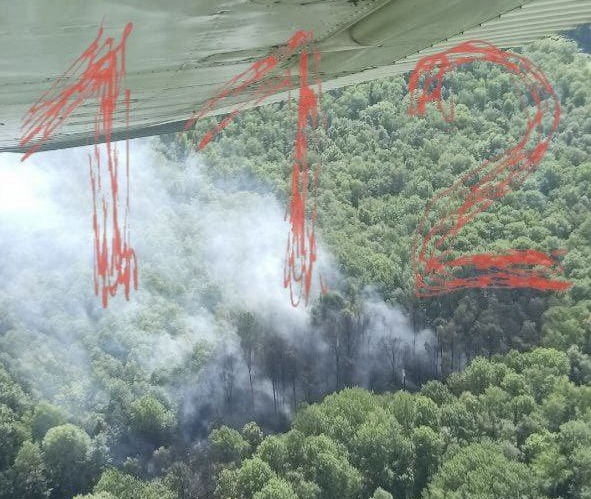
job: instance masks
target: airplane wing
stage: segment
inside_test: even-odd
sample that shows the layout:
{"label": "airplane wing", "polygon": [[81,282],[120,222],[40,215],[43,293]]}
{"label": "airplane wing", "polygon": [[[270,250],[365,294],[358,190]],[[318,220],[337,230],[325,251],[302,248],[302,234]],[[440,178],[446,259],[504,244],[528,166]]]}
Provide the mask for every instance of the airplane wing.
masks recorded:
{"label": "airplane wing", "polygon": [[[101,25],[107,34],[118,41],[128,21],[134,24],[126,46],[126,86],[131,92],[131,108],[128,128],[122,118],[113,130],[113,139],[130,138],[180,131],[188,119],[227,82],[284,43],[298,30],[312,30],[321,55],[321,76],[324,90],[409,71],[420,57],[469,39],[481,39],[503,47],[517,46],[548,34],[591,21],[591,0],[225,0],[219,1],[193,0],[97,0],[87,1],[55,0],[23,0],[16,2],[4,2],[0,8],[0,39],[3,53],[0,59],[0,151],[23,152],[25,148],[19,146],[22,122],[28,110],[60,77],[96,36]],[[70,147],[93,142],[96,102],[88,101],[73,112],[41,149]],[[242,94],[223,100],[210,114],[226,113],[249,96]],[[287,99],[288,92],[280,92],[265,99],[265,103]],[[297,59],[285,63],[296,65]]]}

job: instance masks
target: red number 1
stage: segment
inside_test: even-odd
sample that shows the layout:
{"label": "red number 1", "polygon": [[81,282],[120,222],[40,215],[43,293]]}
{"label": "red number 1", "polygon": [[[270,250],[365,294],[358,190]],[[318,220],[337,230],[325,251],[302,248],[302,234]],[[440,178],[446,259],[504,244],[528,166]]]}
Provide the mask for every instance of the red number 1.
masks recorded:
{"label": "red number 1", "polygon": [[[299,305],[302,297],[307,305],[312,284],[313,271],[317,256],[315,224],[317,214],[315,199],[318,182],[319,164],[313,165],[308,156],[309,137],[319,121],[319,97],[321,86],[318,78],[320,57],[319,51],[313,47],[314,38],[312,32],[298,31],[276,53],[256,62],[245,71],[235,77],[186,122],[185,130],[190,129],[198,119],[203,118],[216,107],[220,100],[254,90],[255,104],[259,104],[267,97],[281,90],[289,90],[291,86],[291,71],[283,71],[283,76],[279,78],[271,76],[291,57],[299,51],[299,89],[297,127],[292,168],[289,218],[291,227],[287,243],[284,270],[284,287],[289,288],[291,302],[294,307]],[[216,126],[205,134],[198,144],[198,149],[202,149],[238,115],[246,107],[246,101],[237,106]],[[327,289],[321,275],[320,282],[321,290],[324,294]],[[310,83],[311,76],[315,81],[316,91]]]}
{"label": "red number 1", "polygon": [[[37,150],[59,129],[73,112],[90,99],[98,100],[94,123],[94,151],[88,156],[93,200],[94,263],[94,286],[96,296],[100,294],[103,307],[107,307],[109,297],[115,295],[119,286],[123,286],[125,295],[128,300],[131,284],[136,290],[138,285],[138,272],[135,252],[131,246],[127,220],[129,209],[129,148],[126,140],[124,173],[126,182],[123,190],[119,191],[119,155],[117,146],[111,142],[114,120],[121,102],[125,108],[126,129],[129,124],[130,90],[123,88],[122,84],[126,71],[125,53],[127,40],[133,28],[132,22],[125,26],[120,42],[116,44],[112,37],[103,38],[104,30],[101,25],[97,36],[83,53],[36,103],[29,108],[23,123],[24,132],[19,145],[30,147],[23,157],[23,161]],[[100,137],[104,137],[104,146],[99,146]],[[122,197],[125,205],[120,206]]]}

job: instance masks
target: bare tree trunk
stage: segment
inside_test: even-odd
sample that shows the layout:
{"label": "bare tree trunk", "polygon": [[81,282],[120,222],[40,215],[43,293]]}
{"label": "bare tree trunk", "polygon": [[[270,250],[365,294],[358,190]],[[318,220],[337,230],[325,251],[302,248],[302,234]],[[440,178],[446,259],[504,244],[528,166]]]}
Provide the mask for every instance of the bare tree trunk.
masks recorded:
{"label": "bare tree trunk", "polygon": [[297,408],[296,389],[296,384],[295,375],[292,379],[292,391],[294,414],[297,412]]}
{"label": "bare tree trunk", "polygon": [[250,385],[251,397],[251,409],[254,416],[255,410],[255,404],[254,389],[252,364],[251,363],[248,367],[249,381]]}
{"label": "bare tree trunk", "polygon": [[338,332],[337,330],[336,335],[336,341],[334,346],[335,360],[335,372],[336,384],[335,391],[339,391],[338,390],[340,386],[340,378],[339,374],[340,370],[340,350]]}
{"label": "bare tree trunk", "polygon": [[385,354],[386,354],[388,362],[390,366],[390,383],[392,388],[394,388],[396,384],[396,377],[398,365],[399,349],[399,344],[400,340],[398,338],[391,336],[384,336],[381,341],[381,345]]}
{"label": "bare tree trunk", "polygon": [[455,350],[453,341],[452,340],[451,347],[451,372],[455,371],[454,370],[454,352]]}
{"label": "bare tree trunk", "polygon": [[278,413],[277,402],[277,398],[276,381],[274,377],[272,380],[273,404],[274,404],[274,411],[276,417]]}
{"label": "bare tree trunk", "polygon": [[235,377],[235,359],[233,354],[225,354],[222,365],[223,367],[222,375],[224,392],[226,404],[231,416],[233,409],[233,392]]}
{"label": "bare tree trunk", "polygon": [[416,357],[416,338],[417,336],[416,311],[415,307],[411,305],[411,311],[413,338],[413,359],[417,358]]}

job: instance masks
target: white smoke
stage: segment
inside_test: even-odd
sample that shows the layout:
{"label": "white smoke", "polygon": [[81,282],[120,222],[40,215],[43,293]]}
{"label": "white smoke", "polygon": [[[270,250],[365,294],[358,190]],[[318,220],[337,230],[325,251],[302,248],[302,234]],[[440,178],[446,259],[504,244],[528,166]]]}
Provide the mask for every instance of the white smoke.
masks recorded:
{"label": "white smoke", "polygon": [[[170,372],[190,361],[197,345],[206,345],[210,352],[222,349],[237,356],[236,388],[245,388],[248,384],[229,310],[250,311],[286,339],[310,330],[310,307],[292,307],[288,290],[283,287],[284,255],[290,226],[284,218],[285,209],[271,194],[216,186],[205,172],[201,159],[194,154],[181,165],[163,156],[158,139],[139,139],[130,142],[130,219],[131,243],[138,256],[140,290],[131,292],[130,301],[124,300],[122,288],[105,311],[92,291],[93,235],[91,228],[92,198],[88,169],[88,147],[38,153],[21,164],[19,154],[0,153],[0,245],[3,257],[0,267],[2,317],[9,317],[8,324],[0,334],[1,359],[41,396],[66,406],[69,410],[88,409],[107,399],[102,381],[97,379],[96,356],[98,350],[141,368],[147,381],[153,373]],[[406,342],[413,341],[407,321],[397,309],[388,305],[375,295],[365,297],[365,313],[371,317],[371,332],[382,328]],[[319,296],[318,274],[327,276],[329,286],[338,286],[340,277],[330,253],[320,244],[312,301]],[[194,388],[180,387],[168,394],[171,402],[191,412],[199,386],[192,381]],[[196,398],[211,398],[212,380],[205,377],[216,376],[216,366],[204,369],[200,377],[203,390]],[[326,349],[320,336],[316,338],[319,352]],[[265,391],[266,382],[260,378],[260,390]]]}

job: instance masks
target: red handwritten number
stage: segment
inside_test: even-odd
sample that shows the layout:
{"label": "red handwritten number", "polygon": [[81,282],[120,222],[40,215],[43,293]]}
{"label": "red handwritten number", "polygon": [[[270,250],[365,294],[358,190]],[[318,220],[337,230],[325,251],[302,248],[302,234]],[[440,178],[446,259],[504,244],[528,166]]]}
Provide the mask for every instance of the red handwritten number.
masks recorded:
{"label": "red handwritten number", "polygon": [[[413,247],[412,263],[417,296],[432,296],[466,288],[505,287],[516,288],[528,287],[543,290],[564,290],[570,287],[570,283],[555,279],[562,269],[556,259],[563,251],[556,251],[550,256],[535,250],[510,250],[502,254],[476,254],[458,257],[453,256],[453,239],[465,225],[473,220],[477,214],[489,208],[492,203],[523,183],[539,164],[559,123],[560,117],[559,99],[543,73],[527,59],[517,54],[502,50],[486,42],[470,41],[434,55],[422,58],[416,65],[409,80],[411,103],[409,110],[410,115],[425,115],[427,102],[435,102],[446,121],[454,120],[453,103],[449,114],[444,107],[442,100],[443,77],[460,65],[475,61],[484,61],[503,66],[525,86],[534,108],[533,116],[528,115],[525,132],[518,144],[508,149],[498,157],[485,162],[462,177],[449,188],[434,196],[428,204],[418,228]],[[452,202],[464,199],[458,208],[441,207],[441,203]],[[427,223],[433,216],[438,217],[430,228]],[[549,130],[544,134],[544,125],[549,122]]]}
{"label": "red handwritten number", "polygon": [[[278,77],[272,73],[281,69],[281,64],[299,51],[299,94],[297,127],[295,143],[295,153],[291,179],[290,219],[291,229],[288,237],[284,273],[284,287],[289,287],[292,305],[297,307],[302,297],[307,305],[311,287],[313,270],[316,259],[316,242],[315,233],[316,207],[315,202],[309,203],[310,182],[312,186],[312,193],[314,200],[318,182],[319,164],[312,171],[308,158],[309,130],[318,125],[318,111],[320,87],[320,81],[318,77],[320,57],[318,50],[310,50],[313,39],[313,33],[299,30],[290,39],[286,45],[282,47],[274,54],[254,63],[251,67],[228,82],[219,93],[207,102],[200,111],[192,116],[185,125],[185,130],[190,129],[197,120],[204,117],[215,108],[219,101],[228,97],[234,97],[243,92],[254,89],[254,103],[259,104],[267,97],[281,90],[289,90],[291,86],[291,75],[289,71],[282,71]],[[237,106],[216,126],[207,132],[198,144],[198,149],[202,149],[238,115],[247,105],[247,100]],[[318,93],[311,86],[309,80],[310,55],[312,55],[312,66]],[[324,283],[320,280],[322,291],[327,292]],[[269,81],[264,81],[263,77],[268,77]],[[262,82],[258,89],[257,84]]]}
{"label": "red handwritten number", "polygon": [[[316,204],[312,205],[310,219],[308,223],[307,209],[308,188],[311,170],[308,158],[308,137],[307,132],[309,118],[314,128],[318,125],[319,115],[318,107],[319,103],[319,97],[309,83],[308,65],[309,61],[309,52],[301,51],[299,65],[299,94],[297,127],[295,145],[295,160],[292,166],[290,212],[291,231],[288,237],[284,275],[284,288],[289,286],[291,300],[293,307],[298,305],[302,295],[307,306],[312,282],[312,274],[317,250],[314,226],[317,217]],[[312,173],[312,193],[315,200],[318,183],[319,164]],[[319,51],[313,50],[314,73],[318,75],[320,58]],[[296,300],[294,294],[294,284],[299,285],[300,292]],[[321,277],[320,283],[322,292],[326,294],[327,290]],[[308,44],[313,41],[312,33],[309,33]],[[316,76],[316,85],[320,88],[319,80]]]}
{"label": "red handwritten number", "polygon": [[[468,222],[526,179],[539,164],[559,123],[560,115],[559,101],[552,87],[542,72],[524,57],[498,48],[485,42],[471,41],[419,61],[410,77],[411,114],[424,115],[428,102],[436,102],[439,110],[447,121],[454,120],[453,105],[449,114],[444,108],[442,100],[443,77],[460,65],[479,60],[501,65],[522,82],[535,106],[535,113],[528,118],[525,132],[519,143],[492,160],[486,161],[430,200],[418,228],[413,246],[412,263],[417,296],[432,296],[463,288],[504,287],[527,287],[545,290],[565,290],[572,284],[554,278],[562,269],[555,258],[564,252],[556,251],[550,256],[535,250],[511,250],[499,255],[479,254],[456,257],[452,254],[454,238]],[[107,306],[109,296],[115,295],[119,285],[123,285],[128,300],[131,282],[137,290],[137,264],[134,250],[130,247],[127,220],[129,209],[129,146],[127,141],[125,163],[126,189],[122,224],[120,220],[118,177],[119,159],[118,150],[111,142],[114,116],[120,101],[124,102],[126,127],[129,123],[130,91],[120,87],[125,73],[125,45],[133,25],[128,22],[118,46],[110,36],[100,43],[103,33],[102,26],[94,41],[43,96],[30,108],[24,120],[21,146],[31,145],[23,157],[23,161],[36,151],[58,130],[69,115],[92,96],[99,104],[95,119],[95,143],[93,155],[88,155],[93,196],[93,227],[95,243],[94,283],[96,295],[100,290],[103,307]],[[315,223],[316,205],[308,200],[311,183],[314,200],[318,183],[319,164],[312,173],[308,158],[309,128],[317,126],[320,87],[318,50],[310,50],[313,40],[312,32],[298,31],[277,53],[259,61],[233,79],[196,114],[187,121],[185,130],[213,110],[221,99],[252,89],[256,105],[274,93],[291,88],[291,73],[285,70],[280,77],[271,75],[289,58],[300,50],[298,116],[291,186],[290,215],[291,230],[287,242],[284,283],[289,288],[292,304],[297,307],[302,297],[308,302],[316,253]],[[202,149],[246,107],[247,101],[234,108],[214,129],[207,132],[198,145]],[[101,172],[105,167],[98,142],[104,136],[108,182],[102,182]],[[458,208],[445,207],[442,216],[435,212],[439,203],[463,199]],[[309,55],[313,54],[313,71],[319,91],[315,92],[309,81]],[[544,119],[550,119],[550,130],[543,134]],[[77,78],[75,82],[63,89],[59,83]],[[433,215],[440,216],[430,228],[426,226]],[[322,292],[327,291],[321,279]]]}
{"label": "red handwritten number", "polygon": [[[136,256],[130,244],[127,223],[129,208],[129,146],[126,140],[125,165],[126,186],[123,194],[125,198],[122,221],[119,208],[120,196],[118,181],[119,175],[119,156],[117,147],[111,143],[114,117],[118,110],[119,102],[123,101],[127,128],[129,123],[130,90],[120,88],[126,71],[125,62],[125,46],[132,29],[132,23],[127,23],[120,42],[116,46],[113,38],[107,37],[101,42],[103,31],[101,27],[96,38],[84,52],[37,102],[30,107],[24,119],[21,146],[32,144],[23,157],[23,161],[40,148],[62,125],[66,119],[80,106],[89,99],[96,98],[98,102],[94,128],[95,142],[93,154],[89,156],[90,175],[93,198],[94,264],[94,282],[95,294],[99,296],[99,287],[103,307],[107,307],[109,297],[116,294],[119,284],[124,287],[125,295],[128,300],[131,282],[137,290],[138,279]],[[98,141],[103,137],[105,142],[102,152]],[[62,82],[76,80],[64,88]],[[105,168],[108,178],[103,179]]]}

